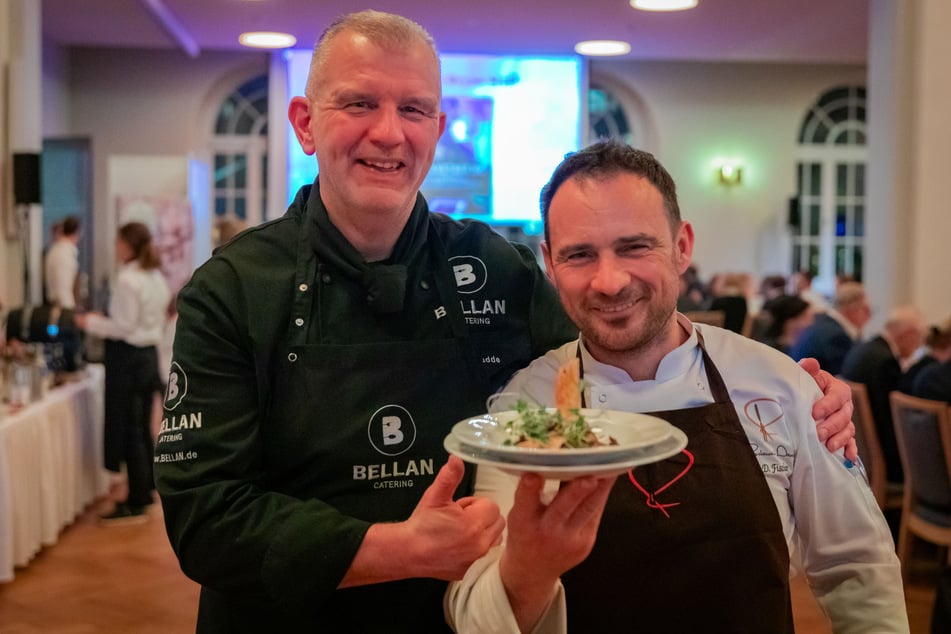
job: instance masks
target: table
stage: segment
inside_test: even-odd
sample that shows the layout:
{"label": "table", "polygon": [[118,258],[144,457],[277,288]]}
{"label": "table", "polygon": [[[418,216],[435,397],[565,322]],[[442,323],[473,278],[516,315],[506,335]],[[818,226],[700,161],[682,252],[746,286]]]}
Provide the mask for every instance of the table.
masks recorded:
{"label": "table", "polygon": [[45,546],[54,545],[63,527],[73,522],[86,506],[108,491],[110,481],[102,459],[104,368],[100,365],[87,365],[80,379],[52,389],[43,399],[0,419],[0,583],[13,581],[15,567],[24,567]]}

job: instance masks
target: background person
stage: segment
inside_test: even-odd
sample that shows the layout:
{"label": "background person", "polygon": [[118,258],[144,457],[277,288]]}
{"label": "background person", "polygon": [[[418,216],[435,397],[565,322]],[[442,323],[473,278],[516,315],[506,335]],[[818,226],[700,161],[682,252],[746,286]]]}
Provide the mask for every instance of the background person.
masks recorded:
{"label": "background person", "polygon": [[802,332],[811,325],[814,319],[814,314],[811,304],[797,296],[789,295],[782,295],[767,301],[755,319],[753,338],[787,354],[794,343]]}
{"label": "background person", "polygon": [[809,357],[817,359],[821,367],[836,376],[840,373],[846,355],[856,342],[861,340],[862,330],[871,317],[871,310],[864,288],[860,283],[852,281],[843,281],[837,285],[833,307],[815,315],[812,325],[802,332],[790,349],[790,355],[797,360]]}
{"label": "background person", "polygon": [[152,503],[153,478],[152,463],[153,446],[150,426],[153,395],[162,388],[159,373],[157,346],[162,338],[170,292],[160,268],[161,261],[148,228],[140,222],[132,222],[121,226],[118,231],[115,246],[119,270],[110,300],[108,316],[97,313],[85,313],[76,316],[77,325],[86,332],[105,339],[105,398],[104,454],[105,468],[118,473],[125,464],[128,486],[126,499],[117,503],[114,511],[100,518],[107,523],[144,519],[146,507]]}
{"label": "background person", "polygon": [[911,394],[923,398],[951,403],[951,317],[939,326],[931,328],[927,337],[927,342],[935,361],[921,368],[912,383]]}
{"label": "background person", "polygon": [[[447,610],[459,632],[504,631],[569,632],[674,631],[764,632],[793,631],[788,583],[791,549],[800,552],[803,570],[836,631],[908,631],[899,565],[885,521],[857,467],[839,455],[829,454],[814,435],[811,408],[820,391],[786,355],[723,329],[691,323],[675,311],[681,273],[689,265],[694,239],[691,225],[681,220],[673,180],[652,155],[606,141],[566,157],[542,193],[545,266],[565,309],[582,333],[580,338],[546,354],[517,375],[505,389],[545,405],[554,405],[553,384],[558,369],[571,359],[579,359],[584,389],[582,403],[604,409],[655,413],[688,434],[688,447],[676,457],[636,468],[615,479],[599,526],[594,519],[604,501],[597,482],[563,485],[548,507],[540,500],[541,478],[533,473],[519,479],[481,464],[475,492],[492,497],[508,515],[506,544],[478,562],[447,594]],[[563,492],[586,499],[561,509]]]}
{"label": "background person", "polygon": [[912,306],[902,306],[891,309],[880,334],[853,347],[846,356],[840,372],[844,378],[864,384],[867,389],[872,415],[885,459],[888,482],[903,483],[903,470],[894,429],[889,396],[890,392],[899,389],[902,375],[901,360],[911,356],[922,343],[924,332],[924,325],[920,312]]}
{"label": "background person", "polygon": [[830,306],[829,301],[825,296],[818,292],[813,288],[814,274],[808,270],[801,270],[793,273],[792,280],[793,292],[803,299],[811,304],[814,312],[817,313],[825,312]]}
{"label": "background person", "polygon": [[[315,50],[305,96],[292,98],[288,115],[304,151],[316,155],[321,170],[315,184],[302,188],[284,217],[241,233],[203,265],[180,293],[172,366],[165,401],[165,423],[157,445],[155,470],[169,537],[185,573],[202,584],[198,621],[199,632],[328,631],[446,632],[442,603],[445,588],[500,539],[504,521],[491,501],[470,497],[471,482],[458,459],[447,460],[442,441],[456,420],[484,410],[485,398],[533,358],[577,335],[529,248],[509,243],[485,224],[432,214],[419,191],[444,128],[438,56],[430,37],[419,25],[399,16],[369,11],[346,16],[326,30]],[[850,432],[847,411],[822,428]],[[831,410],[845,402],[835,388]]]}
{"label": "background person", "polygon": [[951,359],[951,316],[942,323],[930,326],[925,334],[924,343],[903,372],[899,387],[900,391],[907,394],[914,395],[913,387],[921,371],[935,363],[943,363]]}
{"label": "background person", "polygon": [[44,258],[44,274],[46,299],[48,303],[59,306],[60,308],[73,310],[77,307],[79,265],[78,258],[78,242],[81,236],[80,232],[81,228],[78,217],[70,215],[64,218],[58,225],[58,230],[54,232],[55,238]]}

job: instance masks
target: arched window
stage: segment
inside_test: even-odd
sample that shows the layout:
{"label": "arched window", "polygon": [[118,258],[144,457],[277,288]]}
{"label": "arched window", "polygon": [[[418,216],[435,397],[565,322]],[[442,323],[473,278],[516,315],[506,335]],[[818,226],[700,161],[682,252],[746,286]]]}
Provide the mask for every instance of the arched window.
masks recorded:
{"label": "arched window", "polygon": [[861,282],[862,277],[865,224],[866,124],[866,89],[861,86],[841,86],[821,94],[805,115],[799,133],[797,156],[797,211],[792,226],[792,270],[810,270],[817,278],[815,283],[819,290],[829,293],[833,292],[836,275],[848,275]]}
{"label": "arched window", "polygon": [[212,144],[214,167],[214,210],[216,222],[235,219],[248,224],[257,224],[263,219],[267,196],[267,160],[268,80],[267,75],[260,75],[244,83],[231,93],[222,103],[217,114]]}

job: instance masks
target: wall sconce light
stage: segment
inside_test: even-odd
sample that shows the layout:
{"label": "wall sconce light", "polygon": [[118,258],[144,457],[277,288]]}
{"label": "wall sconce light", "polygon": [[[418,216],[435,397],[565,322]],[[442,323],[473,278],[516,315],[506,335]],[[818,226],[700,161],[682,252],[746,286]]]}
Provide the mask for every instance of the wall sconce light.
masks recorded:
{"label": "wall sconce light", "polygon": [[732,186],[741,184],[742,180],[742,167],[736,162],[721,162],[717,168],[718,180],[721,185]]}

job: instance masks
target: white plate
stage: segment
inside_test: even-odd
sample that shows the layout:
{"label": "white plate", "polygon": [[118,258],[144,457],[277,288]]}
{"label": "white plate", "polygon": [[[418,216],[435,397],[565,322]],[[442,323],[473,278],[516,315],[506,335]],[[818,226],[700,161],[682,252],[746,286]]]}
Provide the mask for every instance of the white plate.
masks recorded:
{"label": "white plate", "polygon": [[667,439],[649,447],[631,450],[631,454],[623,460],[606,463],[548,466],[505,461],[486,454],[478,449],[463,445],[452,433],[444,439],[444,447],[451,454],[473,464],[492,466],[512,475],[517,475],[530,472],[539,474],[548,479],[557,480],[567,480],[590,475],[601,477],[617,476],[636,466],[659,461],[679,453],[687,446],[687,437],[681,430],[675,428]]}
{"label": "white plate", "polygon": [[[466,419],[454,425],[450,433],[464,446],[478,451],[480,455],[492,456],[501,460],[548,466],[557,466],[616,462],[625,458],[634,451],[662,443],[670,437],[675,428],[662,419],[648,415],[619,411],[595,409],[581,409],[580,413],[603,442],[608,442],[608,437],[615,439],[618,444],[584,448],[550,449],[521,447],[506,443],[518,439],[506,429],[506,424],[519,418],[515,410],[502,411]],[[550,412],[554,412],[556,408],[545,408]]]}

